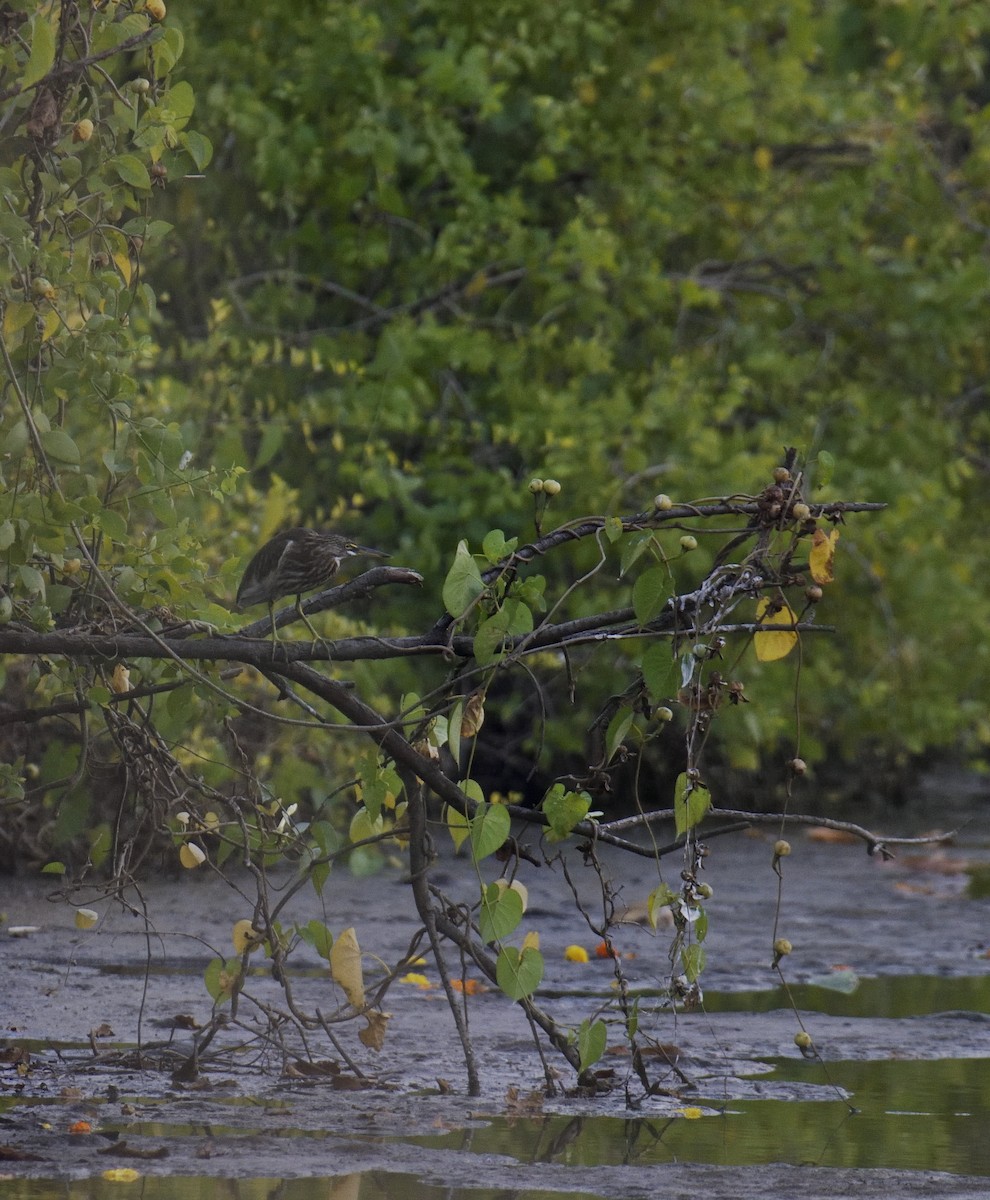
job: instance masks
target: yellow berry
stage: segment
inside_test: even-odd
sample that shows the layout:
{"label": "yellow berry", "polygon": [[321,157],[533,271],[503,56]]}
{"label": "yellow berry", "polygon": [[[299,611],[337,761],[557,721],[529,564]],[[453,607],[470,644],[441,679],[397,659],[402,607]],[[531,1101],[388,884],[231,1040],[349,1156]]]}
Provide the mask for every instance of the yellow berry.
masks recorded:
{"label": "yellow berry", "polygon": [[774,845],[774,853],[776,857],[784,857],[790,855],[791,851],[791,846],[789,842],[783,839],[778,839]]}
{"label": "yellow berry", "polygon": [[92,138],[94,131],[94,122],[88,118],[84,118],[75,123],[73,129],[72,142],[87,142]]}
{"label": "yellow berry", "polygon": [[542,490],[549,496],[556,496],[561,491],[561,484],[553,478],[544,480]]}
{"label": "yellow berry", "polygon": [[673,501],[669,495],[660,493],[654,497],[654,506],[657,510],[666,511],[673,507]]}
{"label": "yellow berry", "polygon": [[773,470],[773,478],[775,482],[779,484],[789,481],[791,478],[791,474],[788,468],[780,466]]}
{"label": "yellow berry", "polygon": [[787,939],[782,937],[776,939],[773,945],[774,952],[776,956],[780,957],[791,954],[793,948],[792,943]]}
{"label": "yellow berry", "polygon": [[812,1040],[811,1035],[805,1031],[800,1031],[794,1036],[794,1044],[803,1050],[811,1047],[813,1043]]}
{"label": "yellow berry", "polygon": [[688,552],[695,550],[698,544],[697,539],[692,535],[685,535],[680,538],[680,545],[683,551]]}
{"label": "yellow berry", "polygon": [[799,757],[794,757],[789,763],[790,770],[795,775],[800,776],[806,773],[807,767],[806,761]]}
{"label": "yellow berry", "polygon": [[811,509],[807,504],[799,502],[794,504],[792,508],[792,515],[795,520],[802,521],[808,520],[811,516]]}
{"label": "yellow berry", "polygon": [[533,478],[529,484],[529,491],[535,495],[541,493],[544,489],[544,481],[539,478]]}
{"label": "yellow berry", "polygon": [[154,19],[158,21],[164,20],[166,15],[166,6],[163,0],[146,0],[145,7],[145,11]]}

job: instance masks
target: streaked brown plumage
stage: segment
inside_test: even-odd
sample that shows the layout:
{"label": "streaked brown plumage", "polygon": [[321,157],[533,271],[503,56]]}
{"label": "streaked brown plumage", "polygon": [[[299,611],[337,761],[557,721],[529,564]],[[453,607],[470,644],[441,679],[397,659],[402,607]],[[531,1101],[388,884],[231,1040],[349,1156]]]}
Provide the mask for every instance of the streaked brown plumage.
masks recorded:
{"label": "streaked brown plumage", "polygon": [[[302,593],[321,587],[335,575],[346,558],[358,555],[380,558],[390,557],[384,552],[358,544],[343,535],[297,527],[279,533],[261,547],[247,565],[236,596],[236,607],[242,609],[260,603],[267,603],[272,619],[275,600],[295,594],[297,612],[313,633],[317,635],[301,610]],[[275,636],[274,618],[272,628]]]}

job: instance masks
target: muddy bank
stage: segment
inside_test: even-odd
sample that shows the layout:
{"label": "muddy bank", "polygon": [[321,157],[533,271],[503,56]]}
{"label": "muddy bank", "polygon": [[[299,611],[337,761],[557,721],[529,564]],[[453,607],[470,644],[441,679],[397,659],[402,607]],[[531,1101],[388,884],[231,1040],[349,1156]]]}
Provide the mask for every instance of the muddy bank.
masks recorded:
{"label": "muddy bank", "polygon": [[[230,928],[251,913],[250,897],[202,873],[142,889],[151,925],[105,904],[96,931],[77,931],[71,909],[49,904],[50,880],[0,880],[0,961],[8,1051],[27,1045],[32,1063],[20,1076],[13,1061],[0,1069],[0,1144],[32,1157],[0,1163],[0,1171],[16,1178],[86,1178],[112,1167],[133,1165],[146,1180],[202,1175],[248,1178],[360,1178],[361,1199],[375,1194],[372,1175],[385,1172],[406,1189],[504,1187],[510,1170],[513,1189],[637,1196],[796,1194],[968,1197],[987,1194],[987,1180],[927,1171],[860,1170],[796,1165],[728,1165],[594,1161],[587,1121],[683,1121],[685,1105],[707,1114],[699,1121],[730,1121],[714,1114],[753,1098],[836,1105],[836,1094],[816,1082],[768,1077],[767,1059],[799,1060],[793,1011],[672,1013],[655,999],[669,976],[667,938],[635,924],[624,927],[619,941],[631,987],[640,994],[643,1028],[681,1054],[666,1093],[627,1106],[628,1061],[614,1029],[606,1061],[618,1085],[605,1097],[568,1096],[574,1077],[560,1062],[558,1097],[527,1100],[544,1086],[544,1071],[522,1012],[492,992],[471,997],[467,1010],[484,1086],[481,1099],[466,1098],[464,1065],[450,1014],[438,988],[396,983],[384,1004],[393,1017],[380,1054],[360,1046],[350,1025],[340,1035],[368,1078],[363,1090],[343,1091],[335,1078],[285,1079],[280,1056],[236,1033],[244,1048],[222,1068],[178,1084],[170,1073],[193,1035],[173,1028],[177,1014],[205,1022],[211,1008],[201,975],[212,956],[230,956]],[[968,868],[990,863],[986,817],[971,803],[974,820],[951,850],[905,853],[894,864],[868,858],[861,846],[823,845],[793,832],[779,910],[769,837],[728,839],[713,849],[705,874],[713,889],[704,987],[712,993],[771,987],[778,982],[770,967],[775,926],[795,945],[785,970],[790,983],[830,981],[854,990],[856,976],[978,977],[990,974],[990,900],[967,897]],[[801,1014],[824,1060],[990,1059],[990,1015],[943,1002],[937,1013]],[[588,928],[567,901],[559,873],[529,868],[527,926],[538,929],[547,966],[541,1001],[564,1024],[579,1024],[611,990],[608,961],[566,962],[563,949],[574,942],[593,948]],[[418,923],[398,871],[360,880],[341,872],[331,879],[321,904],[310,889],[295,898],[285,921],[320,917],[335,931],[356,926],[371,975],[375,956],[392,963],[405,951]],[[324,962],[305,946],[293,957],[296,1000],[306,1009],[332,1004]],[[648,862],[611,857],[607,863],[627,905],[640,906],[657,880]],[[479,1135],[507,1114],[522,1129],[542,1124],[546,1144],[508,1131],[501,1141]],[[471,867],[452,856],[437,871],[451,893],[469,885]],[[279,1001],[279,988],[261,972],[249,984],[262,1003]],[[596,902],[597,882],[575,859],[574,874],[589,906]],[[314,1038],[310,1048],[317,1058],[335,1059],[334,1049]],[[155,1070],[125,1056],[139,1041]],[[90,1123],[91,1135],[67,1133],[77,1120]],[[129,1158],[127,1149],[160,1152],[163,1157]],[[24,937],[10,936],[11,925],[36,929]],[[928,816],[922,809],[887,827]],[[436,984],[436,972],[426,965],[417,971]]]}

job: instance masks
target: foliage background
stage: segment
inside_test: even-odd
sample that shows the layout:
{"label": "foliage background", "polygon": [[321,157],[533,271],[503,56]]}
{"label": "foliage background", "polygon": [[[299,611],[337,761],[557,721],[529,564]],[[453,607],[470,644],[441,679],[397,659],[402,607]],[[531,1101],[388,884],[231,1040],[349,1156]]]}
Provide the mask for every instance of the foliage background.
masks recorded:
{"label": "foliage background", "polygon": [[[567,6],[423,0],[406,4],[260,1],[248,10],[194,0],[173,4],[166,19],[181,104],[149,106],[143,145],[168,167],[167,186],[153,193],[117,166],[113,185],[136,187],[135,212],[175,226],[144,227],[137,271],[107,234],[129,334],[104,346],[92,321],[47,396],[91,474],[63,463],[69,490],[131,603],[144,612],[162,602],[222,624],[246,555],[281,524],[335,521],[428,578],[419,600],[377,601],[365,627],[421,629],[440,612],[440,585],[459,539],[531,530],[530,476],[554,476],[563,486],[547,520],[644,509],[661,490],[678,501],[759,489],[786,444],[835,457],[832,479],[818,478],[814,497],[887,501],[886,514],[848,524],[839,547],[838,578],[819,614],[842,632],[804,644],[800,688],[804,755],[857,760],[870,745],[894,757],[948,747],[979,761],[989,743],[985,505],[990,454],[986,342],[990,213],[990,90],[985,79],[990,18],[981,5],[826,1],[717,6],[578,0]],[[795,672],[751,662],[738,668],[752,701],[719,725],[719,746],[732,766],[755,768],[793,732]],[[189,692],[158,716],[218,777],[226,754],[211,730],[226,711],[217,698]],[[542,761],[549,770],[577,755],[608,678],[595,677],[571,710],[562,678]],[[320,785],[329,764],[312,746],[292,756],[259,742],[256,759],[278,795]],[[531,698],[512,695],[486,728],[504,760],[534,753]],[[6,547],[10,593],[44,619],[27,575],[33,536],[23,529]],[[628,602],[616,565],[576,596],[574,607]],[[13,298],[29,269],[64,288],[73,268],[55,256],[8,271]],[[578,577],[593,560],[581,551],[547,566],[552,592]],[[44,778],[71,776],[74,750],[45,748]],[[101,110],[101,134],[130,135],[133,110]],[[703,569],[717,541],[674,568],[681,583]],[[425,689],[430,681],[398,671],[373,686]],[[19,433],[7,389],[3,429],[8,460]],[[214,157],[186,133],[191,98]],[[40,673],[30,684],[51,695],[77,684]],[[64,518],[44,549],[66,557]],[[144,49],[132,56],[131,77],[149,69]],[[171,122],[187,141],[150,129]],[[38,744],[10,746],[29,762]]]}
{"label": "foliage background", "polygon": [[[198,453],[220,465],[245,464],[259,489],[277,476],[304,515],[353,513],[363,536],[438,580],[459,537],[525,527],[530,473],[561,480],[560,516],[644,508],[657,490],[681,499],[755,488],[785,443],[835,455],[835,476],[817,496],[886,500],[889,512],[844,531],[838,585],[824,614],[842,633],[806,646],[802,695],[806,734],[852,758],[865,738],[911,752],[957,743],[978,754],[988,744],[986,543],[980,518],[990,460],[986,343],[990,161],[989,18],[981,7],[859,2],[689,6],[620,2],[543,6],[427,0],[400,6],[360,3],[260,4],[248,14],[192,2],[177,12],[187,40],[185,71],[198,96],[197,120],[219,150],[206,180],[171,192],[181,235],[154,275],[168,290],[151,388],[193,419]],[[726,735],[737,764],[751,764],[788,724],[789,712],[764,702]],[[249,490],[238,499],[257,521],[258,499]],[[767,702],[755,669],[746,681]]]}

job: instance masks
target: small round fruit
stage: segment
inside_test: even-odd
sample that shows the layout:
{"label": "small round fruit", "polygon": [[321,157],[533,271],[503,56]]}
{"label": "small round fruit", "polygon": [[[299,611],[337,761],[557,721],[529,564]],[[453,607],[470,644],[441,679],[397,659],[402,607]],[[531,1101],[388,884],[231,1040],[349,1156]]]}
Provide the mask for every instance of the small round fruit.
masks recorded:
{"label": "small round fruit", "polygon": [[689,552],[695,550],[698,544],[697,539],[692,535],[684,535],[679,540],[682,551]]}
{"label": "small round fruit", "polygon": [[775,940],[773,946],[774,952],[776,956],[781,957],[788,955],[792,952],[793,948],[792,943],[786,938],[780,937]]}
{"label": "small round fruit", "polygon": [[785,857],[791,854],[791,846],[789,842],[784,839],[778,839],[774,845],[774,853],[777,858]]}
{"label": "small round fruit", "polygon": [[154,20],[161,21],[165,19],[167,9],[163,0],[146,0],[145,6],[145,10]]}
{"label": "small round fruit", "polygon": [[45,276],[37,276],[32,280],[31,289],[34,295],[41,298],[52,300],[56,297],[56,290],[50,281]]}
{"label": "small round fruit", "polygon": [[72,142],[87,142],[92,138],[94,131],[94,124],[92,120],[87,117],[76,122],[73,128]]}
{"label": "small round fruit", "polygon": [[806,773],[807,767],[806,761],[799,757],[794,757],[788,764],[793,775],[801,776]]}
{"label": "small round fruit", "polygon": [[809,603],[815,604],[821,601],[823,594],[822,588],[816,585],[810,585],[805,590],[805,596]]}
{"label": "small round fruit", "polygon": [[794,504],[791,511],[794,519],[800,521],[807,521],[811,516],[811,508],[805,503],[800,502]]}
{"label": "small round fruit", "polygon": [[529,491],[535,495],[541,493],[544,489],[544,481],[539,478],[533,478],[529,484]]}
{"label": "small round fruit", "polygon": [[654,507],[660,511],[667,511],[673,507],[673,501],[669,495],[661,493],[654,497]]}
{"label": "small round fruit", "polygon": [[561,484],[555,479],[550,478],[543,481],[543,490],[545,494],[552,497],[558,495],[561,490]]}
{"label": "small round fruit", "polygon": [[797,1033],[794,1038],[794,1044],[802,1050],[810,1049],[813,1044],[811,1036],[808,1032],[802,1030]]}
{"label": "small round fruit", "polygon": [[138,77],[130,81],[128,86],[131,91],[137,94],[142,95],[147,94],[151,88],[150,80],[144,77]]}
{"label": "small round fruit", "polygon": [[672,709],[666,706],[660,706],[654,710],[654,716],[657,721],[664,723],[670,722],[673,718],[674,715]]}
{"label": "small round fruit", "polygon": [[713,888],[708,883],[703,883],[698,886],[697,891],[699,896],[705,899],[711,899],[714,893]]}
{"label": "small round fruit", "polygon": [[155,162],[150,166],[149,174],[153,180],[163,180],[167,178],[168,171],[166,165],[161,162]]}
{"label": "small round fruit", "polygon": [[773,478],[776,483],[779,484],[787,482],[791,479],[791,474],[788,468],[780,466],[773,470]]}

